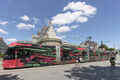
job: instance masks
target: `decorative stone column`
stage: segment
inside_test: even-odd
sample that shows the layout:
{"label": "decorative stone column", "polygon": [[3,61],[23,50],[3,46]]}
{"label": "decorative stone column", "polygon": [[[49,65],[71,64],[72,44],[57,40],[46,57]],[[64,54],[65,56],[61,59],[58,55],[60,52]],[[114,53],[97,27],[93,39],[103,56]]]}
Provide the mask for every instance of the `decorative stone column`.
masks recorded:
{"label": "decorative stone column", "polygon": [[60,46],[56,46],[56,60],[57,64],[60,64],[61,60],[61,55]]}

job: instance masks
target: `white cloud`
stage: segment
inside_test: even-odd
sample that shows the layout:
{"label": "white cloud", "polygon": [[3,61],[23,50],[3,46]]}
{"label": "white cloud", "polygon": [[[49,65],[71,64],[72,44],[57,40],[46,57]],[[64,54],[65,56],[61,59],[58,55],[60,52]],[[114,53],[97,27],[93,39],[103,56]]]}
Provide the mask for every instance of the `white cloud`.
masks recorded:
{"label": "white cloud", "polygon": [[55,29],[58,33],[67,32],[71,30],[69,26],[61,26],[63,27],[55,28]]}
{"label": "white cloud", "polygon": [[78,26],[79,25],[74,25],[72,26],[62,26],[58,28],[55,28],[55,30],[59,33],[71,31],[73,29],[77,28]]}
{"label": "white cloud", "polygon": [[66,6],[64,7],[63,11],[68,11],[66,12],[57,14],[56,16],[52,17],[52,23],[56,25],[63,25],[70,24],[74,22],[76,22],[83,23],[88,21],[88,17],[95,14],[97,10],[96,8],[90,5],[87,5],[86,2],[82,2],[78,1],[79,2],[71,2]]}
{"label": "white cloud", "polygon": [[64,7],[63,11],[70,10],[76,11],[80,11],[84,12],[84,15],[90,15],[95,14],[97,9],[94,7],[90,5],[87,5],[86,2],[82,2],[78,1],[80,2],[71,2],[66,6]]}
{"label": "white cloud", "polygon": [[19,29],[29,29],[33,28],[34,30],[35,26],[35,25],[23,23],[20,23],[15,26]]}
{"label": "white cloud", "polygon": [[75,26],[71,26],[71,28],[75,29],[76,27],[77,29],[78,25],[73,25]]}
{"label": "white cloud", "polygon": [[15,38],[8,38],[7,41],[10,42],[14,42],[18,40]]}
{"label": "white cloud", "polygon": [[31,19],[26,15],[23,16],[19,18],[23,20],[25,21],[29,21]]}
{"label": "white cloud", "polygon": [[77,22],[79,22],[83,23],[88,21],[88,18],[86,17],[81,17],[83,16],[79,17],[78,16]]}
{"label": "white cloud", "polygon": [[0,33],[7,34],[9,33],[0,28]]}
{"label": "white cloud", "polygon": [[7,21],[3,21],[1,22],[0,23],[0,24],[4,26],[9,23]]}
{"label": "white cloud", "polygon": [[55,36],[59,39],[63,39],[67,36],[64,35],[62,36]]}
{"label": "white cloud", "polygon": [[55,24],[64,25],[65,24],[69,24],[77,20],[79,18],[77,17],[81,17],[79,16],[83,14],[81,11],[76,11],[78,12],[69,12],[58,14],[52,18],[52,23]]}

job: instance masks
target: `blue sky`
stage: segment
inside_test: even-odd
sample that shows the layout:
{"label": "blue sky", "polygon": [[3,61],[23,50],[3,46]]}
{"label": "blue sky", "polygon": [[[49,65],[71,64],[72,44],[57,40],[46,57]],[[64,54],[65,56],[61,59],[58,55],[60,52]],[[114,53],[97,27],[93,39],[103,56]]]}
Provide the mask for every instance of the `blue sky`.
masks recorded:
{"label": "blue sky", "polygon": [[48,20],[52,20],[53,24],[54,29],[55,28],[57,35],[58,36],[62,38],[65,41],[76,44],[83,42],[88,36],[92,36],[92,40],[96,41],[98,43],[102,40],[110,47],[120,48],[120,40],[119,36],[120,32],[120,7],[119,2],[120,4],[120,0],[0,0],[0,37],[3,37],[5,41],[9,44],[14,41],[19,40],[24,40],[31,41],[31,37],[32,33],[36,34],[39,28],[40,30],[46,23],[48,26]]}

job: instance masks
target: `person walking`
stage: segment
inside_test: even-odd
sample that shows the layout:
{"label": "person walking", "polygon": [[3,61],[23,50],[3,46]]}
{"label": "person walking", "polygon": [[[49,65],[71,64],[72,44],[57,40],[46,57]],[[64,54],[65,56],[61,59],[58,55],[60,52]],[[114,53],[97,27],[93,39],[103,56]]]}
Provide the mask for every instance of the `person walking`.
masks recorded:
{"label": "person walking", "polygon": [[76,66],[80,66],[82,61],[82,56],[77,56],[76,61]]}
{"label": "person walking", "polygon": [[78,55],[76,58],[76,66],[78,66],[80,62],[80,57]]}
{"label": "person walking", "polygon": [[79,59],[81,60],[78,62],[82,64],[83,57],[81,55],[80,58]]}

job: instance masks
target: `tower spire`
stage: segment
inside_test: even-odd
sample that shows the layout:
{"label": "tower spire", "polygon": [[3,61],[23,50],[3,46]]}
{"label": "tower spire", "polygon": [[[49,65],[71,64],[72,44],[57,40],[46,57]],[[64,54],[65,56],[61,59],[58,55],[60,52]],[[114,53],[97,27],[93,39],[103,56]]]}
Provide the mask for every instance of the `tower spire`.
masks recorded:
{"label": "tower spire", "polygon": [[49,26],[52,26],[52,21],[50,19],[49,24]]}

